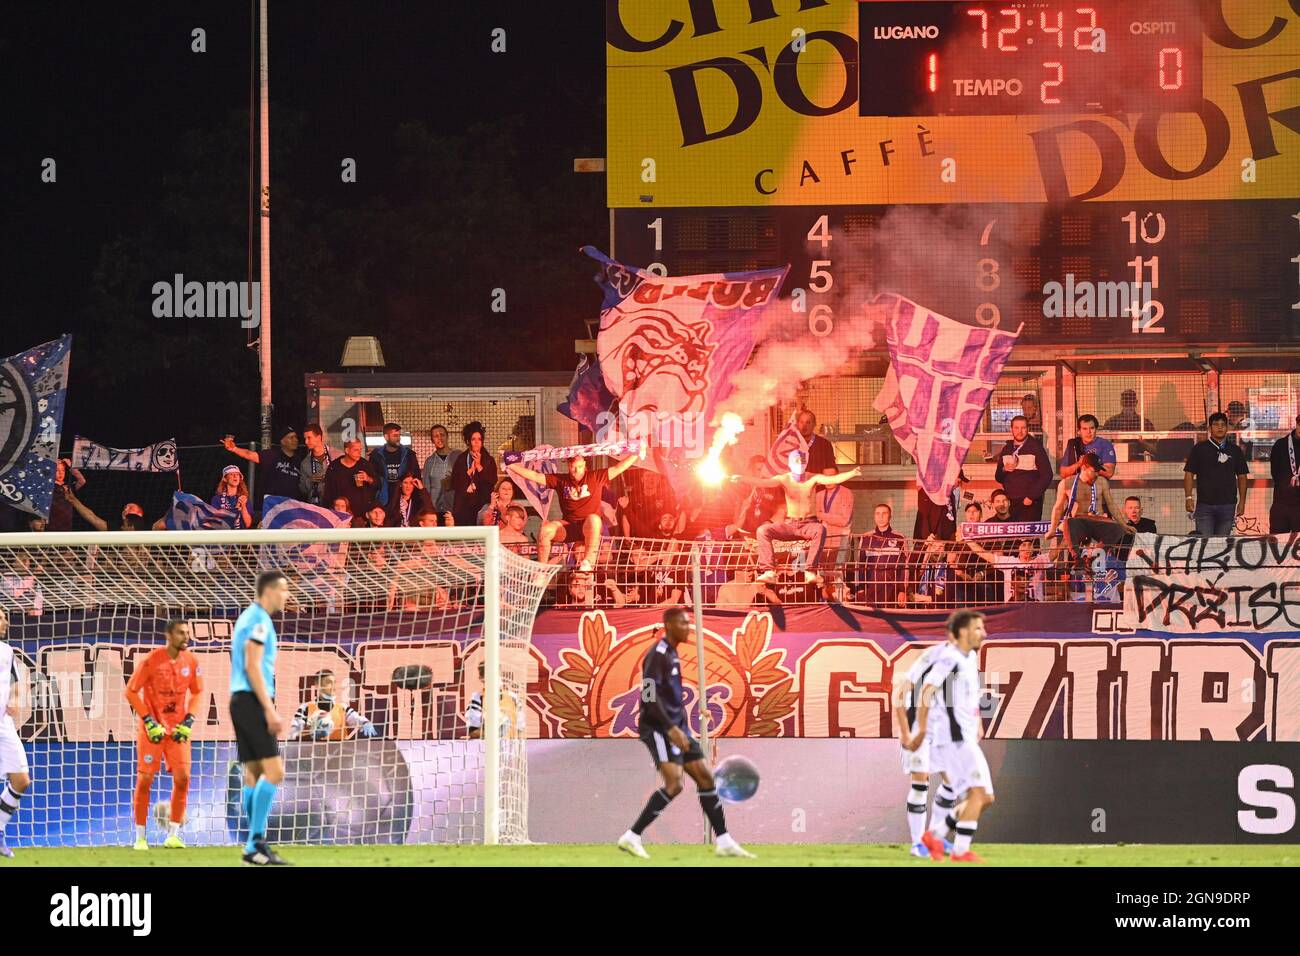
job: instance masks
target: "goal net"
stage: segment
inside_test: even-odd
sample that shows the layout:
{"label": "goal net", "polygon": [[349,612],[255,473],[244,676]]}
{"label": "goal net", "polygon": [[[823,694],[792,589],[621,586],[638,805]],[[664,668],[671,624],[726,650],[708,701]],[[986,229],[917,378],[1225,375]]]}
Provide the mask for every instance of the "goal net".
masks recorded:
{"label": "goal net", "polygon": [[[230,639],[236,617],[253,601],[257,574],[278,568],[290,579],[290,604],[273,618],[278,636],[275,702],[286,774],[268,821],[268,840],[283,844],[527,842],[528,790],[525,739],[536,730],[528,694],[538,666],[529,642],[539,600],[553,572],[500,546],[494,529],[314,529],[0,535],[0,603],[9,616],[7,639],[15,651],[17,726],[35,781],[8,831],[14,846],[130,845],[142,805],[150,842],[160,842],[170,817],[175,783],[189,773],[181,837],[188,845],[231,844],[246,838],[239,765],[229,709]],[[164,645],[171,621],[187,624],[201,691],[194,697],[186,657],[147,670],[145,706],[181,695],[173,713],[150,714],[169,731],[192,710],[192,743],[150,747],[125,691],[147,656]],[[151,698],[148,685],[168,681],[173,693]]]}

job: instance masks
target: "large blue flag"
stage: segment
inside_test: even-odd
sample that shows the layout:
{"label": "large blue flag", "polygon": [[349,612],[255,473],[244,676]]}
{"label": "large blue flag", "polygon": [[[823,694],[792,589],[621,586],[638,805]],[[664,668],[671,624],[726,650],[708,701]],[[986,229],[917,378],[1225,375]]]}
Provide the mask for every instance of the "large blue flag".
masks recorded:
{"label": "large blue flag", "polygon": [[0,500],[21,511],[48,518],[52,501],[57,457],[65,404],[72,336],[66,335],[0,361]]}
{"label": "large blue flag", "polygon": [[169,530],[193,530],[234,529],[238,515],[234,510],[216,508],[196,496],[180,491],[173,493],[173,503],[165,518],[165,527]]}
{"label": "large blue flag", "polygon": [[594,433],[598,431],[601,415],[608,412],[615,399],[606,386],[598,358],[593,355],[582,355],[571,383],[567,399],[556,407],[558,411]]}

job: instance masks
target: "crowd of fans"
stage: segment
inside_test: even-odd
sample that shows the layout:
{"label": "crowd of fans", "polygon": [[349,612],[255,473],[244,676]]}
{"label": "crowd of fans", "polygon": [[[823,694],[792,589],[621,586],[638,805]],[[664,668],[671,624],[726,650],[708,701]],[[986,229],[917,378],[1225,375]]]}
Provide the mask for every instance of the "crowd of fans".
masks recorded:
{"label": "crowd of fans", "polygon": [[[1040,437],[1041,422],[1028,398],[994,460],[996,489],[978,501],[964,472],[945,502],[920,492],[912,536],[897,531],[889,503],[875,504],[871,529],[853,529],[854,497],[828,443],[806,410],[796,420],[807,446],[790,475],[770,477],[765,456],[754,456],[737,480],[713,488],[696,481],[673,483],[630,458],[601,469],[578,457],[553,474],[518,465],[500,467],[485,446],[485,426],[473,421],[461,430],[462,450],[450,449],[448,428],[437,424],[429,431],[433,452],[421,463],[396,422],[384,425],[384,444],[367,456],[360,438],[346,441],[339,453],[327,446],[320,428],[284,429],[275,448],[258,452],[242,449],[227,435],[224,447],[257,467],[256,497],[251,497],[240,465],[226,466],[209,503],[234,515],[234,527],[256,527],[266,495],[294,498],[346,513],[354,527],[423,527],[495,524],[506,547],[545,563],[563,563],[548,599],[559,605],[670,605],[679,602],[690,583],[689,553],[700,550],[704,583],[714,603],[834,600],[888,607],[934,604],[1117,599],[1134,533],[1156,531],[1136,495],[1120,499],[1110,486],[1118,465],[1115,449],[1092,414],[1082,415],[1056,470]],[[1230,535],[1245,506],[1247,461],[1241,445],[1229,436],[1230,416],[1210,415],[1206,438],[1189,448],[1184,469],[1187,511],[1200,535]],[[75,513],[95,530],[149,528],[142,507],[129,502],[112,524],[77,498],[87,479],[67,460],[59,461],[50,519],[29,519],[31,530],[71,530]],[[1272,532],[1300,529],[1300,424],[1274,444]],[[554,489],[561,517],[543,521],[535,539],[527,531],[530,510],[519,489],[525,480]],[[1136,430],[1144,425],[1128,401],[1107,429]],[[1057,488],[1051,515],[1044,516],[1044,501],[1054,482]],[[977,536],[964,529],[983,524]]]}

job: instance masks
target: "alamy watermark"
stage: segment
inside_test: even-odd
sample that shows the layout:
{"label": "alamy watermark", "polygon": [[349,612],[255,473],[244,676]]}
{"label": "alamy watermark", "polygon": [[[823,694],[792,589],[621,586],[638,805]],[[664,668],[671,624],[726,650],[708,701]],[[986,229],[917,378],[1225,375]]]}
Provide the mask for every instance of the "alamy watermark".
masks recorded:
{"label": "alamy watermark", "polygon": [[1152,283],[1076,281],[1073,273],[1067,273],[1064,283],[1051,281],[1044,284],[1042,313],[1045,318],[1080,317],[1103,318],[1132,318],[1136,331],[1154,322],[1154,317],[1148,314],[1150,304],[1154,301]]}
{"label": "alamy watermark", "polygon": [[171,281],[158,281],[153,286],[153,315],[158,318],[239,318],[242,328],[257,328],[260,324],[260,282],[233,281],[227,282],[212,282],[186,281],[183,274],[176,273]]}

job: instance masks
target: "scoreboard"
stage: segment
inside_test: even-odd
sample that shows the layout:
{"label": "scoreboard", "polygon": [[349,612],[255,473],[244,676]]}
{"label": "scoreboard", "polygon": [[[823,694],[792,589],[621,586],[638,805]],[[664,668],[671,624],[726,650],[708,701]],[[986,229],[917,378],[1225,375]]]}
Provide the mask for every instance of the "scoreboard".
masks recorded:
{"label": "scoreboard", "polygon": [[616,258],[674,276],[792,264],[784,294],[815,336],[823,336],[877,293],[898,293],[962,322],[1022,331],[1023,346],[1111,347],[1141,353],[1206,344],[1300,348],[1300,5],[1286,0],[1005,0],[999,3],[877,0],[673,0],[641,5],[611,3],[608,22],[608,184]]}
{"label": "scoreboard", "polygon": [[897,207],[873,206],[617,210],[615,246],[619,260],[673,275],[750,270],[788,261],[792,266],[783,295],[799,290],[811,335],[829,335],[845,310],[872,291],[897,292],[962,321],[998,328],[1022,328],[1021,344],[1160,348],[1167,344],[1300,344],[1300,293],[1297,288],[1299,242],[1282,246],[1277,238],[1300,235],[1300,202],[1197,202],[1091,203],[1060,209],[994,206],[929,207],[900,214]]}
{"label": "scoreboard", "polygon": [[1088,0],[1025,3],[919,2],[860,4],[860,107],[888,115],[923,116],[952,114],[1097,113],[1135,112],[1155,108],[1169,111],[1193,109],[1202,96],[1202,33],[1192,0]]}

